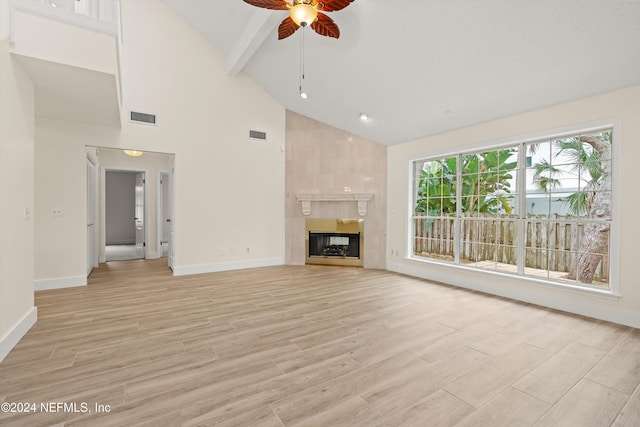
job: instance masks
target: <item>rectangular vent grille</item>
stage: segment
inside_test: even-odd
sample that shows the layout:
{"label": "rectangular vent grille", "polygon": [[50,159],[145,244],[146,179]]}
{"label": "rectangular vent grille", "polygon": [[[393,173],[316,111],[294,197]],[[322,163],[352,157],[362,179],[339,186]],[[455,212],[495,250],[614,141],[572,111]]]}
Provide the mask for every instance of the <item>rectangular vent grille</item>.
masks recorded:
{"label": "rectangular vent grille", "polygon": [[249,133],[249,137],[253,139],[265,140],[267,139],[267,135],[266,132],[258,131],[254,130],[250,130]]}
{"label": "rectangular vent grille", "polygon": [[156,116],[152,114],[149,114],[131,111],[130,114],[130,120],[135,122],[139,122],[151,124],[156,124]]}

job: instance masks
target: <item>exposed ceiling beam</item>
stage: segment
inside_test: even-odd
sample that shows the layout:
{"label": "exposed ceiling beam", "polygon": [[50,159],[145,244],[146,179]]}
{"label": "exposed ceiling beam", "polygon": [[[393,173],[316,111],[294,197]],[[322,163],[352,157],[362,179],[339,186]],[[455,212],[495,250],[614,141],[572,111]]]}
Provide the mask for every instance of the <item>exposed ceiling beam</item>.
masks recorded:
{"label": "exposed ceiling beam", "polygon": [[237,75],[244,67],[264,41],[267,36],[271,35],[275,37],[276,35],[275,29],[282,17],[283,16],[272,11],[258,9],[254,13],[240,36],[232,48],[228,56],[227,73],[232,76]]}

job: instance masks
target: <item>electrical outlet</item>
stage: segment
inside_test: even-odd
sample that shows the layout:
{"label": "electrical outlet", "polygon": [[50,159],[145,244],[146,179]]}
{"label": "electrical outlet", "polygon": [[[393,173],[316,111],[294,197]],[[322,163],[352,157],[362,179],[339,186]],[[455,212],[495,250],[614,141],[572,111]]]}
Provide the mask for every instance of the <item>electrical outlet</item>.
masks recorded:
{"label": "electrical outlet", "polygon": [[246,253],[250,253],[250,247],[246,247]]}
{"label": "electrical outlet", "polygon": [[225,248],[220,248],[219,250],[219,254],[220,256],[224,256],[226,255],[226,251]]}
{"label": "electrical outlet", "polygon": [[61,208],[53,208],[51,211],[51,216],[62,216],[63,212]]}

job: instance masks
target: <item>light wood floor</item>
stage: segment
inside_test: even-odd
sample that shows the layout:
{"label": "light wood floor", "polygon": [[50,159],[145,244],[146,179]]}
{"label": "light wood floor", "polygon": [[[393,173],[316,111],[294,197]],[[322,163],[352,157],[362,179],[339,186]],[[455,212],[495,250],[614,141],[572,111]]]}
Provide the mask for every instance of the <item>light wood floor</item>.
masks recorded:
{"label": "light wood floor", "polygon": [[108,261],[119,261],[141,259],[145,258],[145,252],[143,247],[139,247],[134,244],[130,245],[105,245],[105,259]]}
{"label": "light wood floor", "polygon": [[[37,292],[38,322],[0,365],[0,402],[61,402],[86,404],[91,413],[66,412],[23,414],[0,414],[0,425],[75,425],[296,426],[639,426],[640,422],[640,331],[381,271],[319,266],[284,266],[174,278],[166,267],[166,260],[111,262],[93,272],[87,287]],[[109,413],[95,413],[95,404],[110,405]]]}

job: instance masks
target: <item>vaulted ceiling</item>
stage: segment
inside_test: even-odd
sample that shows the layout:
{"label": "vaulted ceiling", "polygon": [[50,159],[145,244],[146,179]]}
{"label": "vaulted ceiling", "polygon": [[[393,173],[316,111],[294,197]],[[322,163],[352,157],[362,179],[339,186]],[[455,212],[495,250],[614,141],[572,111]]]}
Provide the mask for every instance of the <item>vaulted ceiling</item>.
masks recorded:
{"label": "vaulted ceiling", "polygon": [[[640,84],[640,0],[356,0],[344,10],[328,13],[341,29],[340,39],[319,36],[308,28],[282,40],[277,40],[277,28],[288,12],[255,8],[240,0],[163,0],[227,56],[229,75],[245,72],[286,108],[333,126],[387,145],[395,144],[494,119],[634,85]],[[310,97],[304,101],[299,95],[301,38],[304,42],[304,89]],[[371,117],[366,123],[358,117],[363,111]]]}

